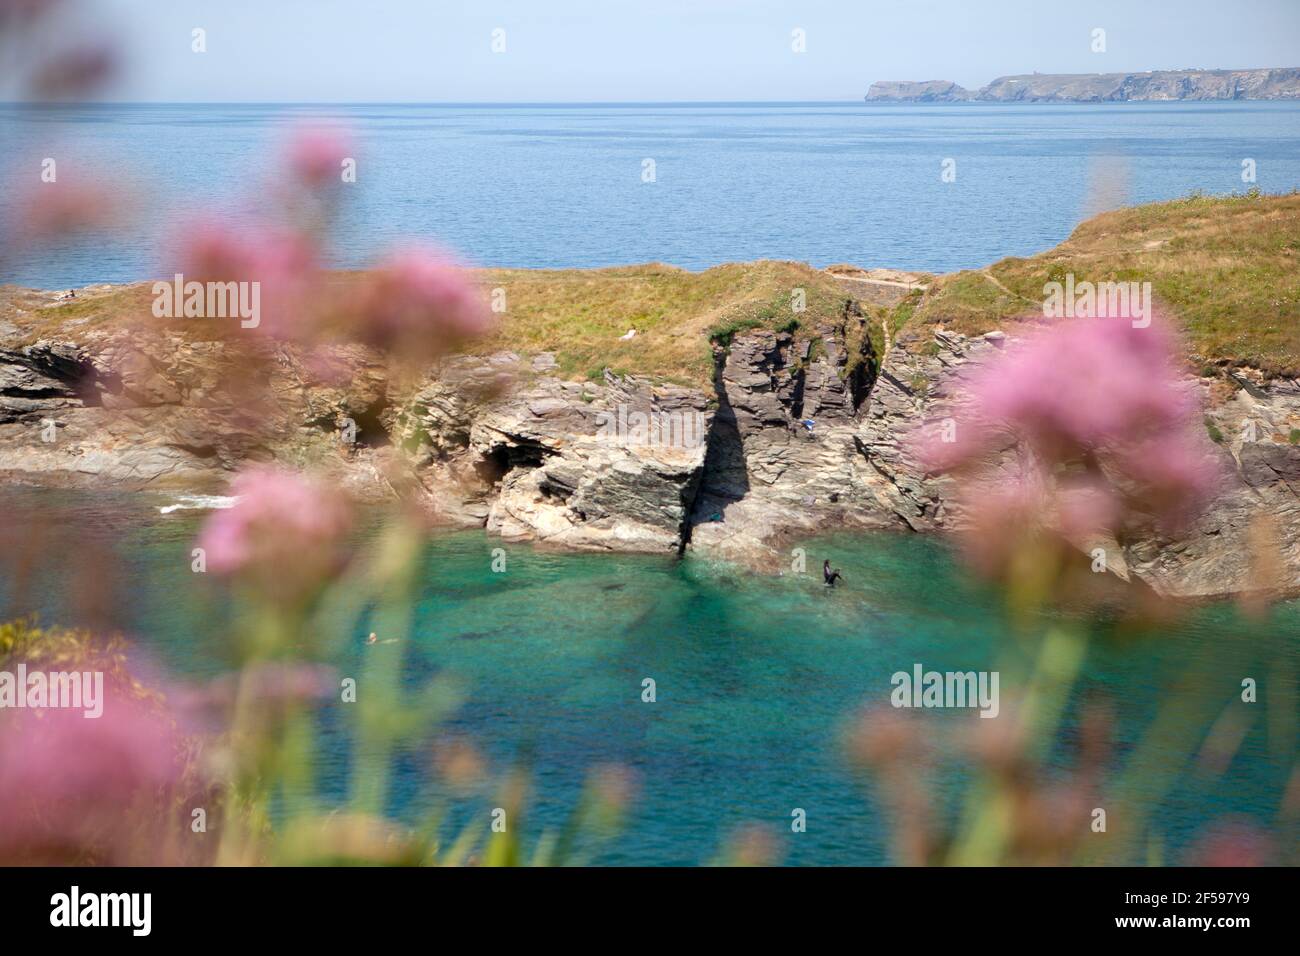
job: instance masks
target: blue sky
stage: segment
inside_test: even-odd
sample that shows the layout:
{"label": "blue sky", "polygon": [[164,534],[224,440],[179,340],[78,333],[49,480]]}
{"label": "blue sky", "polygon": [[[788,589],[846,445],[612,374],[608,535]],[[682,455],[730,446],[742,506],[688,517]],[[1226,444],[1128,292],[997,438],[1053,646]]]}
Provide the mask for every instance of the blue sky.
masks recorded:
{"label": "blue sky", "polygon": [[[1192,67],[1300,66],[1300,0],[790,0],[463,0],[97,0],[104,19],[128,48],[130,73],[111,98],[164,101],[634,101],[858,99],[875,79],[950,79],[974,88],[1001,74],[1027,72],[1100,72]],[[191,29],[206,29],[207,53],[191,52]],[[1091,52],[1092,30],[1106,29],[1106,53]],[[806,53],[791,52],[793,30],[806,31]],[[492,52],[492,32],[505,30],[505,53]]]}

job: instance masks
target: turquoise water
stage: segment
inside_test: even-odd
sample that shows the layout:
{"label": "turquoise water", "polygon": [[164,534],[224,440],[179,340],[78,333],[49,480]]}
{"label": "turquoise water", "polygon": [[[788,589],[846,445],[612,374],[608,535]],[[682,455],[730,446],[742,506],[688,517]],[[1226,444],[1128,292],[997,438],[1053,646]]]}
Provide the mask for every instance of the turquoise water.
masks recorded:
{"label": "turquoise water", "polygon": [[[476,531],[436,534],[428,542],[414,638],[403,680],[413,690],[440,673],[456,676],[468,700],[442,732],[473,740],[502,769],[530,752],[535,787],[529,830],[561,824],[590,768],[610,762],[633,768],[640,792],[626,834],[596,857],[604,863],[689,864],[710,861],[737,828],[757,822],[777,833],[785,862],[796,864],[874,864],[887,862],[887,819],[872,798],[872,781],[854,778],[844,760],[840,734],[860,707],[888,702],[891,674],[919,663],[936,670],[1001,669],[1003,703],[1015,692],[1020,663],[994,596],[965,579],[941,540],[892,534],[841,535],[806,543],[811,569],[827,556],[843,571],[848,586],[829,592],[810,576],[765,577],[695,558],[557,554],[507,544],[507,572],[492,573],[490,551],[503,543]],[[1130,754],[1140,731],[1187,668],[1207,664],[1213,671],[1195,738],[1239,691],[1242,675],[1260,679],[1262,707],[1226,773],[1215,779],[1184,772],[1154,813],[1167,861],[1176,861],[1208,823],[1242,815],[1268,823],[1276,812],[1296,742],[1294,717],[1270,738],[1263,705],[1296,700],[1295,671],[1276,677],[1278,661],[1295,661],[1300,604],[1290,603],[1267,625],[1251,625],[1228,606],[1205,607],[1177,625],[1121,643],[1098,644],[1088,659],[1078,693],[1101,697],[1116,709],[1116,765]],[[73,576],[84,566],[117,596],[99,606],[133,634],[143,652],[182,678],[210,677],[226,667],[228,606],[211,579],[191,573],[189,550],[199,518],[192,513],[156,514],[161,498],[9,491],[0,500],[6,514],[31,513],[41,504],[61,509],[44,542],[55,556],[37,567],[37,600],[46,621],[76,622],[79,613]],[[412,819],[436,799],[437,787],[419,749],[399,760],[393,811]],[[970,780],[970,768],[957,755],[934,780],[939,805],[952,807]],[[343,779],[348,757],[338,726],[328,724],[322,758],[326,786]],[[333,662],[342,674],[358,673],[369,623],[363,620]],[[930,713],[938,736],[981,723],[972,711]],[[1074,709],[1049,774],[1071,761]],[[490,802],[457,804],[452,826],[489,811]],[[0,613],[16,613],[12,578],[0,590]],[[790,833],[790,812],[807,810],[807,833]],[[658,683],[655,704],[639,699],[645,676]]]}
{"label": "turquoise water", "polygon": [[[416,238],[446,243],[477,264],[514,267],[586,267],[659,261],[694,270],[727,261],[779,258],[825,265],[842,262],[940,272],[983,266],[1006,255],[1030,255],[1060,242],[1089,213],[1093,186],[1109,205],[1175,198],[1196,189],[1220,194],[1256,186],[1269,193],[1300,188],[1300,103],[1159,103],[1095,105],[869,105],[852,103],[557,106],[401,106],[154,105],[35,108],[0,105],[3,164],[19,183],[36,182],[41,158],[53,157],[66,180],[95,176],[141,200],[138,221],[103,239],[0,263],[0,280],[47,288],[139,280],[170,272],[160,241],[181,216],[264,206],[279,176],[276,145],[285,121],[327,119],[349,126],[357,140],[358,180],[348,188],[333,247],[336,265],[364,266],[396,240]],[[20,190],[0,190],[0,224]],[[1257,183],[1242,183],[1242,160],[1255,160]],[[641,182],[644,159],[655,160],[656,183]],[[941,181],[943,160],[955,160],[956,181]]]}

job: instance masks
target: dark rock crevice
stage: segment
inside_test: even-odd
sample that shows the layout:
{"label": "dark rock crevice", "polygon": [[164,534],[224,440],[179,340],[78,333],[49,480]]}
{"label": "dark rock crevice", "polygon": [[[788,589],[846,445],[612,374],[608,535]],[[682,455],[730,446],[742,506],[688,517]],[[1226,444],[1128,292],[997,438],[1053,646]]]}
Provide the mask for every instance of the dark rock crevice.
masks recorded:
{"label": "dark rock crevice", "polygon": [[832,514],[847,517],[867,507],[853,473],[858,452],[852,439],[872,387],[875,358],[860,307],[847,299],[839,320],[796,331],[755,330],[735,335],[726,348],[715,350],[714,387],[718,403],[699,491],[684,541],[708,550],[756,552],[767,548],[789,528],[810,527]]}

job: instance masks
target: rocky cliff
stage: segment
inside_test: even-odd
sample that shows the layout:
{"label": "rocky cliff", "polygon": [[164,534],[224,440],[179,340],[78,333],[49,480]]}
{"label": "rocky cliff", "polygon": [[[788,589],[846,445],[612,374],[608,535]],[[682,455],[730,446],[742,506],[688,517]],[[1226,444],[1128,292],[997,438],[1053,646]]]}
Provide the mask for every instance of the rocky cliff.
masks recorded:
{"label": "rocky cliff", "polygon": [[[773,570],[789,565],[787,547],[804,535],[850,527],[928,531],[962,526],[947,481],[925,477],[910,455],[905,437],[922,422],[945,417],[960,401],[963,372],[1006,346],[1005,332],[970,337],[924,325],[880,357],[873,351],[861,308],[846,295],[840,317],[808,328],[742,330],[715,343],[712,388],[685,388],[606,372],[599,381],[567,381],[550,354],[455,357],[409,381],[390,375],[382,357],[359,347],[339,347],[310,361],[287,347],[197,339],[178,330],[146,336],[112,326],[65,323],[33,341],[29,331],[0,323],[0,478],[7,482],[213,492],[244,462],[270,460],[322,469],[361,495],[409,498],[443,521],[484,528],[504,537],[578,549],[710,554]],[[1175,541],[1149,536],[1113,544],[1112,570],[1170,594],[1208,597],[1252,588],[1250,530],[1257,516],[1268,515],[1285,560],[1281,586],[1300,590],[1300,447],[1289,440],[1300,425],[1300,382],[1235,370],[1220,378],[1188,379],[1208,407],[1206,439],[1234,479],[1192,532]],[[22,308],[30,314],[52,304],[48,294],[27,293]],[[250,405],[246,384],[254,378],[264,399]]]}
{"label": "rocky cliff", "polygon": [[869,102],[875,101],[912,102],[962,102],[972,98],[972,92],[951,81],[941,80],[930,81],[879,81],[872,83],[865,98]]}
{"label": "rocky cliff", "polygon": [[[1188,379],[1185,386],[1196,391],[1205,412],[1205,452],[1218,456],[1227,479],[1220,494],[1193,525],[1177,538],[1167,538],[1148,531],[1124,541],[1087,542],[1106,546],[1108,568],[1122,578],[1140,580],[1159,593],[1197,598],[1247,592],[1260,587],[1256,534],[1264,527],[1283,557],[1275,585],[1290,592],[1300,589],[1300,451],[1293,437],[1300,426],[1300,381],[1286,377],[1267,378],[1240,367],[1219,378]],[[873,389],[857,436],[864,456],[882,480],[875,485],[876,500],[868,505],[916,531],[962,528],[963,516],[954,502],[950,480],[926,478],[909,453],[904,437],[922,424],[951,417],[965,419],[971,411],[963,405],[962,379],[977,365],[1008,346],[1010,339],[1002,330],[975,337],[932,328],[891,351]],[[1001,466],[1009,471],[1017,468],[1016,457],[1007,454]]]}
{"label": "rocky cliff", "polygon": [[1184,70],[1131,73],[1069,74],[1033,74],[999,77],[980,89],[972,91],[948,81],[879,81],[872,84],[865,98],[870,102],[1021,102],[1026,103],[1203,100],[1300,100],[1300,68],[1246,70]]}

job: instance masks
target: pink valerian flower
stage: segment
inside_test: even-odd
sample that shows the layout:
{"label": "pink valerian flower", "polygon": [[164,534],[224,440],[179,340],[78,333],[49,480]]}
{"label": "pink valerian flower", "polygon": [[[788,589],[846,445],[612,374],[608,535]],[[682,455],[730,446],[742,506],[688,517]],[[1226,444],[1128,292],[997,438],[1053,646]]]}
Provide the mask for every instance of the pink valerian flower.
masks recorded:
{"label": "pink valerian flower", "polygon": [[293,603],[309,597],[325,580],[338,572],[344,563],[343,541],[351,526],[351,514],[343,497],[334,490],[292,472],[266,467],[257,467],[237,475],[230,488],[238,500],[233,507],[213,513],[201,529],[198,544],[204,550],[208,568],[219,574],[234,577],[276,602]]}
{"label": "pink valerian flower", "polygon": [[177,270],[186,281],[259,283],[260,316],[256,329],[279,339],[310,335],[314,319],[314,295],[320,283],[316,249],[306,238],[292,230],[264,224],[235,225],[221,220],[205,220],[188,224],[175,243],[179,250]]}
{"label": "pink valerian flower", "polygon": [[1049,507],[1049,496],[1041,478],[1032,471],[1022,475],[1000,476],[997,481],[981,478],[966,482],[960,502],[968,507],[962,544],[965,558],[979,572],[990,577],[996,577],[1015,560],[1023,545],[1025,537],[1033,533],[1042,517]]}
{"label": "pink valerian flower", "polygon": [[288,167],[294,179],[302,185],[315,189],[330,183],[341,181],[342,161],[354,155],[353,143],[341,129],[329,126],[300,126],[292,131],[285,152]]}
{"label": "pink valerian flower", "polygon": [[1166,530],[1175,530],[1186,525],[1221,486],[1224,474],[1218,461],[1206,453],[1200,430],[1190,422],[1181,427],[1171,426],[1170,431],[1120,449],[1107,463],[1113,463],[1122,479],[1133,483],[1130,493],[1133,501],[1147,513],[1152,514]]}
{"label": "pink valerian flower", "polygon": [[1093,474],[1076,480],[1058,482],[1055,504],[1056,510],[1054,525],[1070,540],[1082,541],[1116,527],[1122,518],[1122,502],[1113,488]]}
{"label": "pink valerian flower", "polygon": [[19,191],[14,227],[15,234],[12,240],[26,244],[40,244],[63,240],[76,234],[101,231],[109,227],[118,219],[124,205],[120,188],[113,189],[100,182],[61,176],[53,182],[43,182]]}
{"label": "pink valerian flower", "polygon": [[[931,472],[966,472],[988,466],[990,455],[1006,445],[1008,430],[1019,442],[1023,452],[1046,477],[1083,470],[1089,501],[1066,502],[1058,511],[1078,531],[1081,520],[1095,531],[1112,529],[1123,519],[1142,513],[1166,527],[1177,527],[1216,491],[1219,471],[1197,431],[1197,402],[1180,375],[1175,336],[1164,319],[1156,316],[1148,327],[1134,327],[1129,319],[1081,319],[1054,323],[1033,331],[998,358],[975,370],[964,382],[970,407],[977,413],[958,423],[954,442],[922,441],[918,457]],[[1092,515],[1085,518],[1080,510],[1087,504]]]}
{"label": "pink valerian flower", "polygon": [[1035,452],[1050,462],[1071,457],[1082,449],[1125,443],[1184,420],[1195,410],[1188,394],[1177,386],[1178,377],[1172,361],[1169,336],[1163,324],[1137,330],[1123,320],[1085,319],[1054,323],[1033,331],[999,358],[970,374],[964,385],[980,419],[963,422],[951,447],[926,448],[937,470],[958,467],[990,444],[995,427],[1009,427]]}
{"label": "pink valerian flower", "polygon": [[63,4],[62,0],[0,0],[0,27],[9,28],[18,28],[25,27],[54,11]]}
{"label": "pink valerian flower", "polygon": [[1274,837],[1252,820],[1244,817],[1230,817],[1224,820],[1213,823],[1188,851],[1186,863],[1192,866],[1225,867],[1241,867],[1266,866],[1275,863],[1277,845]]}
{"label": "pink valerian flower", "polygon": [[428,249],[408,248],[397,252],[364,279],[351,311],[352,332],[359,340],[403,357],[426,359],[443,354],[460,341],[487,333],[491,326],[491,317],[479,289],[474,285],[465,269],[456,265],[443,254]]}
{"label": "pink valerian flower", "polygon": [[168,862],[156,858],[185,776],[184,740],[170,712],[125,684],[106,680],[102,716],[88,719],[80,709],[11,710],[0,713],[0,862],[50,864]]}
{"label": "pink valerian flower", "polygon": [[117,57],[112,48],[100,43],[86,43],[55,53],[41,65],[31,80],[31,89],[40,97],[65,98],[84,94],[101,86],[112,77],[117,68]]}
{"label": "pink valerian flower", "polygon": [[324,664],[274,660],[246,665],[243,671],[224,674],[201,686],[184,689],[171,694],[177,708],[197,723],[209,725],[215,730],[226,726],[236,706],[241,687],[251,705],[255,706],[264,714],[278,714],[296,707],[305,706],[333,697],[339,687],[336,670]]}

